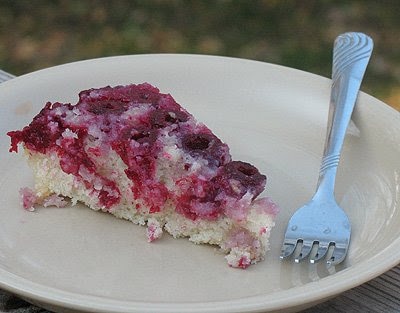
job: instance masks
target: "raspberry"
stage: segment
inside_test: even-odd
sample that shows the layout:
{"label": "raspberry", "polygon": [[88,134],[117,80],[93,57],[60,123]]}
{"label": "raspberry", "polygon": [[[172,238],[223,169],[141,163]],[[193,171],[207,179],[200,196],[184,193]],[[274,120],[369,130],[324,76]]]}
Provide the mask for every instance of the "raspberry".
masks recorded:
{"label": "raspberry", "polygon": [[[233,195],[243,196],[246,192],[250,191],[254,195],[253,199],[259,195],[264,189],[266,182],[266,176],[261,174],[256,167],[248,163],[240,161],[231,161],[224,166],[222,176],[219,180],[228,194]],[[232,180],[239,182],[239,184],[234,184]]]}
{"label": "raspberry", "polygon": [[169,125],[174,124],[180,122],[186,122],[188,119],[188,114],[184,112],[180,111],[173,110],[159,109],[160,110],[155,110],[151,112],[150,117],[150,122],[153,128],[163,128]]}
{"label": "raspberry", "polygon": [[134,140],[139,143],[142,144],[146,143],[151,144],[153,144],[156,140],[158,135],[158,131],[148,128],[143,128],[132,129],[130,139]]}
{"label": "raspberry", "polygon": [[127,127],[123,129],[120,131],[119,140],[121,142],[125,145],[129,146],[129,140],[133,140],[139,143],[139,144],[143,144],[147,143],[147,144],[151,145],[157,140],[158,132],[157,130],[152,129],[145,126],[140,126],[138,127]]}
{"label": "raspberry", "polygon": [[215,139],[217,139],[216,137],[209,134],[189,134],[185,136],[184,137],[182,141],[183,147],[183,148],[190,152],[196,152],[201,153],[201,152],[206,150],[211,146],[213,145]]}
{"label": "raspberry", "polygon": [[96,115],[101,115],[112,114],[119,115],[121,114],[128,109],[128,103],[123,102],[119,100],[115,100],[109,99],[111,100],[106,100],[98,101],[91,103],[93,105],[88,106],[87,110],[92,113]]}
{"label": "raspberry", "polygon": [[224,164],[229,161],[226,157],[229,157],[228,151],[228,147],[218,139],[215,135],[206,133],[202,133],[198,134],[187,134],[183,136],[182,141],[182,148],[194,157],[202,157],[209,161],[209,165],[213,165],[217,167]]}

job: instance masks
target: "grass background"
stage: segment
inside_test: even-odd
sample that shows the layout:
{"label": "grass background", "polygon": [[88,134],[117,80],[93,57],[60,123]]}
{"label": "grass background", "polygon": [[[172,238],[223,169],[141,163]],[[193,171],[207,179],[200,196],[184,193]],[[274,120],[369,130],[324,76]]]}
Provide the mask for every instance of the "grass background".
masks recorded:
{"label": "grass background", "polygon": [[0,0],[0,68],[14,74],[19,75],[47,67],[77,60],[115,55],[149,53],[196,53],[240,57],[274,63],[296,68],[329,77],[331,72],[331,51],[334,38],[342,32],[351,31],[363,31],[374,39],[375,49],[362,86],[363,90],[400,110],[400,1],[380,0],[349,1],[331,0],[266,1],[222,0],[218,1],[172,0],[126,1],[68,0]]}

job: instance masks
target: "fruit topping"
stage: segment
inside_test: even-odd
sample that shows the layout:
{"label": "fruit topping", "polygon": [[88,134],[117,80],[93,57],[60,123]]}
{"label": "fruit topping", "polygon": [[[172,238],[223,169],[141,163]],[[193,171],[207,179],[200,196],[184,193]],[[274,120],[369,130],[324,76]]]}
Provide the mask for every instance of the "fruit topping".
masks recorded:
{"label": "fruit topping", "polygon": [[[228,147],[204,125],[198,122],[188,113],[168,94],[161,94],[157,88],[145,83],[140,85],[108,87],[83,91],[79,94],[79,102],[75,105],[49,102],[24,130],[7,133],[11,138],[11,151],[17,151],[17,146],[21,141],[32,151],[43,153],[52,152],[58,155],[61,169],[66,173],[75,176],[87,185],[94,182],[98,188],[94,190],[103,209],[112,210],[112,206],[119,203],[121,195],[117,182],[105,177],[92,159],[106,153],[108,145],[122,160],[126,166],[125,173],[128,179],[132,181],[131,189],[135,198],[140,198],[147,207],[150,213],[160,212],[168,200],[176,204],[178,212],[193,220],[200,218],[212,220],[225,213],[239,220],[246,216],[250,201],[263,191],[267,178],[249,163],[231,160]],[[166,186],[157,174],[157,167],[166,155],[173,156],[165,151],[176,151],[175,156],[184,155],[182,167],[185,174],[175,181],[172,188]],[[84,148],[89,142],[90,148]],[[24,206],[29,207],[28,200]]]}
{"label": "fruit topping", "polygon": [[217,167],[222,165],[229,161],[228,147],[218,138],[215,135],[207,133],[201,133],[197,134],[187,134],[183,136],[182,141],[182,148],[194,157],[201,157],[205,159],[209,162],[209,165],[213,165]]}
{"label": "fruit topping", "polygon": [[266,182],[266,176],[261,174],[256,167],[248,163],[240,161],[231,161],[223,167],[222,179],[220,181],[228,195],[235,195],[242,196],[249,191],[253,194],[253,199],[259,195],[264,189]]}
{"label": "fruit topping", "polygon": [[163,128],[169,125],[174,124],[180,122],[185,122],[187,121],[189,117],[187,113],[181,111],[171,110],[161,109],[157,109],[153,111],[152,111],[150,115],[150,121],[151,125],[155,128]]}

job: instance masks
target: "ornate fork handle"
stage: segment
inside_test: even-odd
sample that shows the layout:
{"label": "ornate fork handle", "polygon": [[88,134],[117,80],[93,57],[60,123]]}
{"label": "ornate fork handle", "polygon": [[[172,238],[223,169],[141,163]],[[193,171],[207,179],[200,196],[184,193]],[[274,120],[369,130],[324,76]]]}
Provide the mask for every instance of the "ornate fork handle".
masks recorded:
{"label": "ornate fork handle", "polygon": [[324,193],[324,196],[333,195],[334,190],[335,178],[340,158],[341,151],[348,125],[350,121],[362,80],[373,49],[373,42],[371,38],[362,33],[352,33],[344,33],[335,40],[333,52],[332,79],[332,87],[329,112],[327,134],[318,183],[316,197],[320,196],[320,193]]}

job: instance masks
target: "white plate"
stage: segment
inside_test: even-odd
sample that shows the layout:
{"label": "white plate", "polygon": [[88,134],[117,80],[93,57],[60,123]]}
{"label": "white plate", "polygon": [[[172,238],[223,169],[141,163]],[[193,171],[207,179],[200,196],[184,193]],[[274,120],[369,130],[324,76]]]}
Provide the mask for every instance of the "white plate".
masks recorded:
{"label": "white plate", "polygon": [[[90,60],[54,67],[19,77],[0,85],[0,286],[53,310],[89,310],[99,312],[200,312],[293,311],[310,306],[373,278],[400,262],[400,197],[400,114],[372,97],[361,93],[354,115],[354,123],[346,140],[338,177],[337,198],[350,217],[353,231],[349,255],[343,265],[329,272],[322,265],[314,266],[280,261],[278,257],[286,223],[294,210],[310,198],[315,188],[323,145],[329,98],[330,80],[294,69],[248,60],[196,55],[139,55]],[[267,192],[283,207],[271,238],[271,249],[266,261],[245,270],[234,269],[227,266],[222,255],[212,247],[194,245],[183,239],[174,240],[167,236],[152,244],[146,242],[144,228],[80,206],[60,209],[49,208],[30,213],[21,209],[18,193],[19,187],[33,185],[32,176],[22,156],[8,153],[9,140],[5,133],[25,126],[47,101],[76,102],[78,91],[91,87],[146,82],[159,86],[162,92],[168,92],[199,119],[207,124],[231,147],[234,158],[252,162],[269,176]]]}

